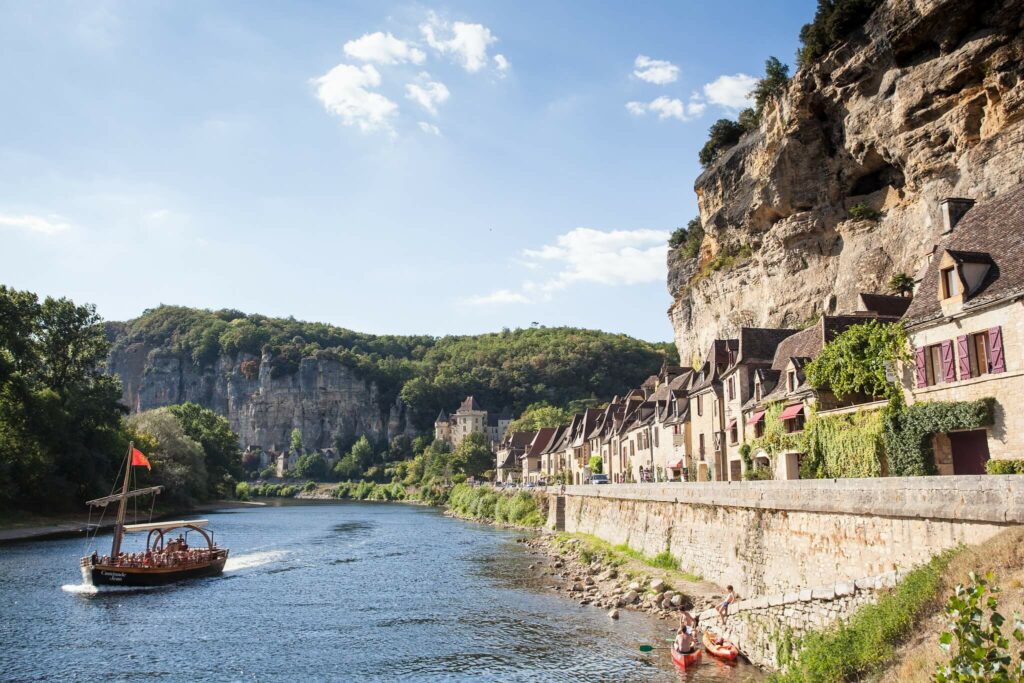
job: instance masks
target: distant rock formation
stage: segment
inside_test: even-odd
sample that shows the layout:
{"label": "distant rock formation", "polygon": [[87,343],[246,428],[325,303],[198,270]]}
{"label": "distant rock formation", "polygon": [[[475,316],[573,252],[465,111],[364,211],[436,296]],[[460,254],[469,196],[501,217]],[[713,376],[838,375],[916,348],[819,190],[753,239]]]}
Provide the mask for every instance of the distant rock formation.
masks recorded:
{"label": "distant rock formation", "polygon": [[274,377],[269,353],[259,357],[244,352],[232,357],[221,355],[212,366],[204,368],[164,348],[140,342],[114,348],[109,361],[109,371],[120,376],[123,384],[123,402],[134,412],[186,402],[195,402],[226,416],[231,426],[239,435],[242,447],[257,446],[266,450],[287,448],[292,428],[300,428],[306,448],[334,447],[336,439],[365,435],[374,440],[383,440],[402,433],[412,434],[401,402],[383,406],[376,385],[356,377],[350,369],[334,359],[303,358],[297,372]]}
{"label": "distant rock formation", "polygon": [[[678,250],[669,253],[668,288],[674,300],[669,312],[682,362],[701,356],[714,338],[729,335],[742,325],[796,327],[820,314],[853,309],[859,291],[883,291],[893,273],[915,274],[941,229],[939,202],[948,196],[984,200],[1024,180],[1024,0],[888,0],[877,9],[865,27],[816,63],[798,71],[783,98],[766,108],[759,127],[713,163],[695,182],[705,237],[698,257],[689,259]],[[863,205],[869,217],[851,218],[850,208]]]}

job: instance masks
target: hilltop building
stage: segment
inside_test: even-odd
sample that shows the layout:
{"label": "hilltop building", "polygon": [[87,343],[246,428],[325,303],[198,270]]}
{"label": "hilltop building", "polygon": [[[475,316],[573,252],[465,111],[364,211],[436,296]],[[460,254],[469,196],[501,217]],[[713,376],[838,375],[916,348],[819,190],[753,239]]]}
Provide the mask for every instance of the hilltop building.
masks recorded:
{"label": "hilltop building", "polygon": [[435,440],[448,442],[455,449],[468,434],[481,433],[487,436],[492,448],[501,443],[513,417],[507,409],[500,414],[490,413],[481,406],[473,396],[468,396],[454,413],[449,416],[442,410],[435,421]]}

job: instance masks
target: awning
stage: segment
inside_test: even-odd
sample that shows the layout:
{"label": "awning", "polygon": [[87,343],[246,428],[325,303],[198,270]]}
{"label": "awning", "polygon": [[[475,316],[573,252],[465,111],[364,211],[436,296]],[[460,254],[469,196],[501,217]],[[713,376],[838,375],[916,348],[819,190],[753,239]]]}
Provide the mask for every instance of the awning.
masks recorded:
{"label": "awning", "polygon": [[163,530],[161,531],[189,526],[199,527],[206,526],[209,522],[205,519],[197,520],[183,520],[153,523],[125,525],[124,529],[129,532],[140,531]]}
{"label": "awning", "polygon": [[735,417],[729,421],[729,422],[726,428],[726,432],[731,432],[737,421]]}
{"label": "awning", "polygon": [[805,406],[801,403],[790,405],[783,410],[780,416],[780,420],[785,420],[794,419],[803,412]]}
{"label": "awning", "polygon": [[683,460],[679,459],[673,463],[669,463],[668,468],[674,470],[678,470],[683,468]]}
{"label": "awning", "polygon": [[751,426],[755,425],[761,421],[762,421],[765,414],[765,410],[759,410],[754,412],[752,416],[748,420],[747,424]]}

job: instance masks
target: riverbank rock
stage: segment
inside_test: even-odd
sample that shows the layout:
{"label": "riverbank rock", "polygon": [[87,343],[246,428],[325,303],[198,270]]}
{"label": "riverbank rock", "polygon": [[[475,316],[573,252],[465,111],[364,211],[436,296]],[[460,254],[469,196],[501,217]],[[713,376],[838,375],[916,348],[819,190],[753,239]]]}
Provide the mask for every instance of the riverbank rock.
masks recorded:
{"label": "riverbank rock", "polygon": [[608,612],[608,616],[612,619],[615,620],[619,619],[620,615],[619,611],[617,608],[613,608]]}

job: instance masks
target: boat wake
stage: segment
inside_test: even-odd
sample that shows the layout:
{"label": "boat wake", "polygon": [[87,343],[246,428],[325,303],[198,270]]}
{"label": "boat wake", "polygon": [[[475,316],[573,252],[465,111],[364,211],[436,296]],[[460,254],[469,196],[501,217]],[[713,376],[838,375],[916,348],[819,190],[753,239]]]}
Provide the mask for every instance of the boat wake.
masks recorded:
{"label": "boat wake", "polygon": [[86,583],[80,584],[66,584],[61,587],[62,591],[72,594],[90,596],[113,593],[130,593],[156,590],[161,586],[113,586],[109,585],[97,586]]}
{"label": "boat wake", "polygon": [[68,584],[62,585],[61,589],[65,592],[73,594],[93,595],[99,592],[99,590],[95,585],[84,583],[79,584]]}
{"label": "boat wake", "polygon": [[245,554],[235,557],[229,557],[225,565],[224,570],[226,572],[236,571],[256,567],[278,561],[284,558],[289,553],[286,551],[265,551]]}

